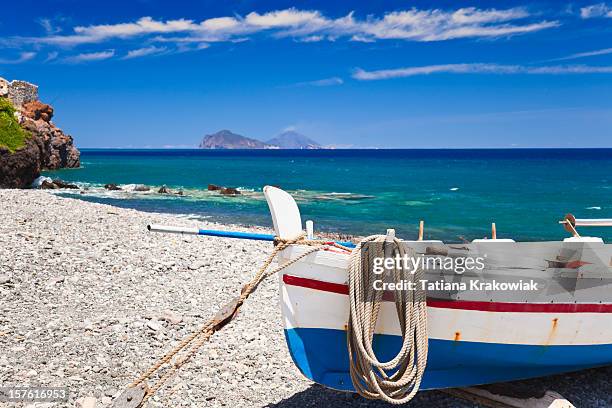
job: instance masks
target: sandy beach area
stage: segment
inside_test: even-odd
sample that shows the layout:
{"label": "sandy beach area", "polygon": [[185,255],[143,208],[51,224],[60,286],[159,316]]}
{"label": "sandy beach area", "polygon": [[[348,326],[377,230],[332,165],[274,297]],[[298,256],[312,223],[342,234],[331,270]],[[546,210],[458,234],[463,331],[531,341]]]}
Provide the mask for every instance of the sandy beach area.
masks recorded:
{"label": "sandy beach area", "polygon": [[[61,197],[39,190],[0,190],[0,385],[40,385],[69,387],[71,396],[68,403],[28,405],[32,407],[73,407],[79,398],[93,397],[97,407],[110,406],[112,398],[167,351],[214,314],[220,306],[232,299],[270,252],[271,243],[214,238],[147,233],[146,225],[150,223],[217,228],[243,229],[193,221],[176,216],[147,213]],[[154,407],[382,407],[388,405],[363,399],[359,396],[327,390],[305,379],[291,361],[283,335],[276,278],[267,279],[245,304],[237,318],[201,348],[201,352],[148,403]],[[611,385],[612,369],[608,368],[543,380],[580,407],[612,407]],[[422,392],[409,407],[475,407],[439,392]]]}

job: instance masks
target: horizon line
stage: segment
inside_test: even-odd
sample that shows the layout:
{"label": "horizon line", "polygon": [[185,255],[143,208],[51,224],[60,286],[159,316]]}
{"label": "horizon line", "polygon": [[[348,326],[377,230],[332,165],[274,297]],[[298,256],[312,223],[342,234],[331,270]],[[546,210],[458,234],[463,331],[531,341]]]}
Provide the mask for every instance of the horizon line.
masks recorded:
{"label": "horizon line", "polygon": [[220,148],[216,149],[192,147],[80,147],[79,150],[185,150],[208,151],[318,151],[325,150],[329,151],[336,150],[428,150],[526,150],[530,149],[532,150],[539,149],[543,150],[552,149],[577,150],[583,149],[612,150],[612,146],[606,147],[592,147],[588,146],[582,147],[541,146],[535,146],[531,147],[523,146],[512,146],[508,147],[368,147],[338,148],[302,149],[293,149],[285,148],[277,149],[255,148],[238,148],[226,149]]}

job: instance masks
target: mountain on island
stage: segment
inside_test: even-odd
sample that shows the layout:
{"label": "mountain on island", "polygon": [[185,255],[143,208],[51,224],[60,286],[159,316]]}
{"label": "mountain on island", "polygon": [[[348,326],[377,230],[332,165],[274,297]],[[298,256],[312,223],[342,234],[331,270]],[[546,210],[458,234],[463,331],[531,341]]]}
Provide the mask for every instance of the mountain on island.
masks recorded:
{"label": "mountain on island", "polygon": [[207,149],[259,149],[274,148],[274,147],[258,140],[246,137],[232,132],[228,130],[221,130],[221,131],[211,134],[205,136],[199,146],[200,148]]}
{"label": "mountain on island", "polygon": [[212,134],[206,135],[200,143],[199,147],[205,149],[321,149],[323,147],[313,140],[294,131],[286,131],[266,142],[240,135],[227,130],[222,130]]}
{"label": "mountain on island", "polygon": [[267,141],[266,144],[277,146],[282,149],[321,149],[322,147],[319,143],[297,132],[290,130],[291,131],[286,131],[280,134],[274,138]]}

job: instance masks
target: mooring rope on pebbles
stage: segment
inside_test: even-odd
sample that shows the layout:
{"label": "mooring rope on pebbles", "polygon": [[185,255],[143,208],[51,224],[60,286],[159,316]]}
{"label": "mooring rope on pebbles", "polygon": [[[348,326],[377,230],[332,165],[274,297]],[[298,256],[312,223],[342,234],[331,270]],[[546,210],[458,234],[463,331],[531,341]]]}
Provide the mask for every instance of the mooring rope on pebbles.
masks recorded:
{"label": "mooring rope on pebbles", "polygon": [[[261,282],[268,277],[277,273],[313,253],[329,247],[335,247],[350,252],[350,249],[334,242],[314,240],[305,240],[303,234],[293,239],[276,239],[274,249],[252,279],[244,285],[239,296],[221,308],[217,314],[198,329],[184,338],[177,346],[167,353],[137,379],[130,384],[128,388],[113,401],[113,408],[134,408],[141,407],[184,365],[194,356],[205,342],[216,332],[220,330],[236,316],[242,304],[256,289]],[[305,245],[310,247],[300,255],[268,271],[277,254],[293,244]],[[148,382],[158,373],[158,379],[150,388]],[[162,369],[167,371],[161,373]]]}
{"label": "mooring rope on pebbles", "polygon": [[[402,334],[402,347],[394,359],[385,363],[379,362],[373,350],[373,338],[384,292],[374,290],[373,284],[374,274],[371,269],[373,257],[386,257],[382,245],[373,245],[374,250],[367,253],[368,260],[362,264],[362,248],[367,243],[383,243],[387,237],[383,235],[367,237],[353,250],[334,242],[304,239],[303,234],[293,239],[285,240],[277,239],[273,250],[262,266],[248,283],[244,285],[240,295],[220,309],[217,314],[198,329],[186,337],[175,347],[161,358],[137,379],[120,395],[113,401],[113,408],[140,408],[184,365],[191,359],[211,336],[233,320],[243,303],[264,279],[284,269],[315,252],[333,247],[350,253],[349,275],[350,299],[350,312],[347,339],[350,361],[350,373],[356,392],[370,399],[381,399],[394,404],[400,404],[409,401],[417,392],[425,369],[427,357],[427,316],[425,294],[423,290],[406,290],[396,294],[395,303]],[[295,244],[310,246],[302,254],[272,269],[268,270],[274,259],[283,250]],[[393,272],[394,280],[407,279],[422,280],[423,273],[421,269],[412,275],[407,270],[395,268]],[[393,239],[394,252],[402,256],[407,253],[399,240]],[[158,378],[150,387],[149,382],[155,374]]]}
{"label": "mooring rope on pebbles", "polygon": [[[373,349],[375,330],[378,320],[384,291],[374,289],[374,280],[380,279],[380,275],[375,274],[372,269],[374,258],[385,258],[389,256],[416,256],[415,252],[412,248],[405,249],[400,240],[393,238],[389,243],[386,235],[375,235],[364,238],[351,253],[349,265],[349,283],[350,315],[348,325],[347,340],[350,362],[350,374],[354,387],[359,394],[369,399],[380,399],[392,404],[402,404],[411,400],[419,389],[427,363],[428,343],[426,293],[419,285],[415,285],[415,290],[394,291],[395,307],[401,330],[402,340],[401,348],[394,358],[386,362],[379,361]],[[406,280],[418,283],[425,276],[422,268],[410,272],[404,265],[395,264],[391,270],[394,283]],[[392,249],[385,254],[385,245],[392,245]]]}

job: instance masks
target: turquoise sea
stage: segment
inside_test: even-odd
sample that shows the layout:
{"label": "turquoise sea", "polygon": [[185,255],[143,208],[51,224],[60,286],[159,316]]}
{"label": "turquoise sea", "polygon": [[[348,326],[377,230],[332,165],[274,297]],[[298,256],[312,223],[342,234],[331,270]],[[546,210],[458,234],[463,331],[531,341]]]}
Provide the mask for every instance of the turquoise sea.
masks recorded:
{"label": "turquoise sea", "polygon": [[[272,226],[262,190],[266,184],[277,185],[295,195],[305,220],[312,219],[317,230],[357,234],[383,233],[388,228],[395,228],[401,238],[416,238],[419,220],[425,220],[425,238],[456,241],[490,236],[490,222],[496,222],[499,236],[519,240],[557,240],[569,236],[557,222],[569,211],[579,218],[612,218],[612,149],[553,149],[393,150],[151,150],[83,149],[82,168],[49,172],[45,174],[80,184],[88,189],[84,194],[60,193],[71,197],[146,211],[184,214],[194,218],[230,223]],[[237,187],[244,192],[239,197],[225,197],[207,190],[208,184]],[[135,183],[151,186],[152,192],[106,191],[102,186],[107,183],[117,183],[130,191]],[[612,228],[582,229],[583,234],[612,239]],[[183,189],[184,196],[164,195],[156,192],[162,184],[174,190]]]}

